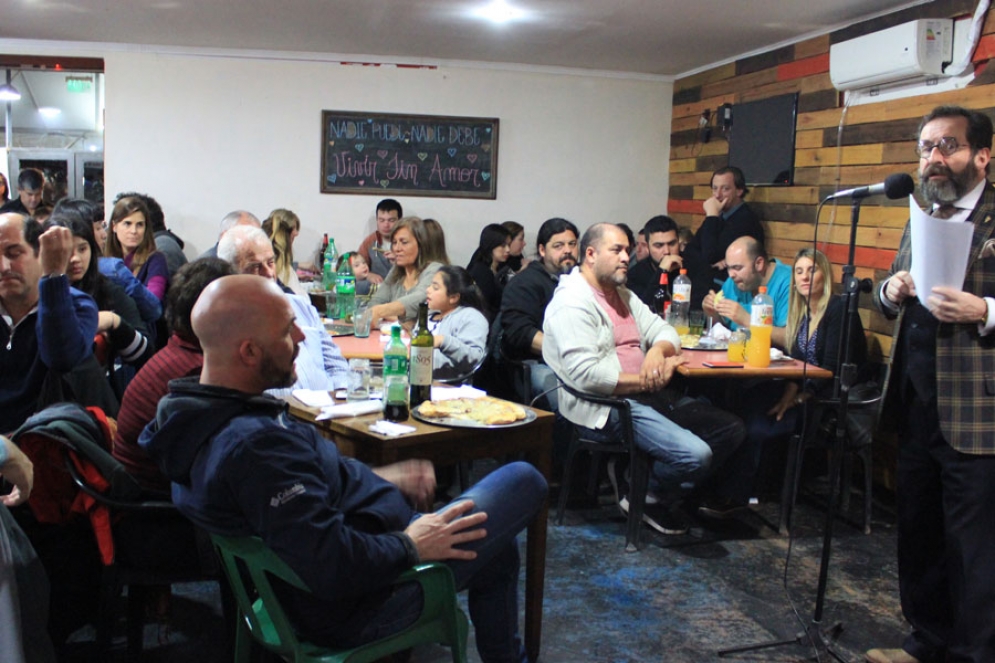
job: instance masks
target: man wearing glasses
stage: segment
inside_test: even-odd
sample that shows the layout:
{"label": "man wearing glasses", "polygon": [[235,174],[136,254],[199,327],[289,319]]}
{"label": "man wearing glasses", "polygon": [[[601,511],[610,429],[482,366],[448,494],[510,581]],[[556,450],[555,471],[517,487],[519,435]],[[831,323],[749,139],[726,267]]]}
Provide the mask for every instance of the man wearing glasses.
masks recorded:
{"label": "man wearing glasses", "polygon": [[898,560],[902,609],[913,630],[900,649],[870,650],[866,658],[873,663],[907,663],[939,661],[995,661],[995,517],[995,363],[995,315],[995,254],[990,243],[995,229],[995,189],[987,180],[993,133],[992,122],[986,115],[960,107],[940,106],[922,120],[918,142],[920,194],[932,206],[932,214],[953,223],[971,223],[975,227],[963,287],[934,287],[923,307],[911,276],[911,230],[907,225],[890,276],[875,288],[875,302],[888,317],[901,316],[889,395],[899,401],[898,520]]}

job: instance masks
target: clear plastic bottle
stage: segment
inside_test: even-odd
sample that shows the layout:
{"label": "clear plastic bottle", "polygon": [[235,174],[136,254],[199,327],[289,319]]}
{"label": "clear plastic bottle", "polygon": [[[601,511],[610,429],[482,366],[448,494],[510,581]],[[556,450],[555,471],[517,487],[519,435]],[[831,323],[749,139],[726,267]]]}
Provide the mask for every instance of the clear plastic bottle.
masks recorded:
{"label": "clear plastic bottle", "polygon": [[773,302],[770,296],[766,294],[766,286],[760,286],[758,294],[754,298],[751,304],[750,339],[747,346],[746,361],[749,366],[753,367],[764,368],[769,366],[770,361],[771,338],[773,323]]}
{"label": "clear plastic bottle", "polygon": [[383,361],[384,396],[383,400],[385,418],[391,421],[405,421],[409,415],[408,399],[409,395],[409,360],[408,349],[401,339],[401,326],[395,323],[391,328],[391,338],[384,350]]}
{"label": "clear plastic bottle", "polygon": [[679,335],[690,334],[690,321],[691,281],[687,274],[687,269],[681,269],[678,276],[674,280],[672,297],[671,312],[672,324]]}

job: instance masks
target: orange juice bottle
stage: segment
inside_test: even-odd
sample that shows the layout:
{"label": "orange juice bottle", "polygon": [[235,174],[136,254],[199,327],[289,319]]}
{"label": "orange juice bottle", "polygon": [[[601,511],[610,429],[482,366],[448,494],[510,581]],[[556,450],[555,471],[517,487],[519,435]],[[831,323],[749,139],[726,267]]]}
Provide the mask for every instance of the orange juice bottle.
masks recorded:
{"label": "orange juice bottle", "polygon": [[753,300],[751,306],[750,341],[747,347],[746,362],[750,367],[764,368],[768,367],[770,363],[771,336],[773,324],[773,301],[766,293],[766,286],[760,286],[758,294]]}

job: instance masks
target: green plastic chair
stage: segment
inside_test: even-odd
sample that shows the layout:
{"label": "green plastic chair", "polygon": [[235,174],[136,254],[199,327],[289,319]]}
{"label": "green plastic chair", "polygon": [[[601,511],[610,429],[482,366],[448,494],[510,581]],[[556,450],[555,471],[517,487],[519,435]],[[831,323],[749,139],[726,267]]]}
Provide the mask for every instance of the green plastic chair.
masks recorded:
{"label": "green plastic chair", "polygon": [[416,566],[400,575],[394,584],[415,581],[422,585],[424,596],[424,610],[416,622],[400,632],[380,640],[350,649],[338,650],[300,641],[274,592],[268,576],[274,576],[304,591],[310,591],[293,570],[287,565],[257,537],[229,537],[211,534],[212,541],[228,577],[239,609],[235,646],[235,663],[249,663],[253,638],[267,649],[292,662],[349,663],[373,662],[395,652],[407,649],[417,644],[442,643],[450,646],[454,663],[466,663],[467,618],[457,605],[454,580],[450,569],[443,564],[435,563]]}

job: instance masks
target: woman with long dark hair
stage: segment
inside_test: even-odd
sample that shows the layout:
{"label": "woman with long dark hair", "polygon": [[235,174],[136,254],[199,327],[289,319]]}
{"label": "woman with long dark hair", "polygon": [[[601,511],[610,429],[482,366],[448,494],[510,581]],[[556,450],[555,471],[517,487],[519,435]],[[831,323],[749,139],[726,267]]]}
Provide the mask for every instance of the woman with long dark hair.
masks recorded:
{"label": "woman with long dark hair", "polygon": [[144,202],[136,197],[124,197],[116,202],[111,214],[110,227],[104,252],[106,256],[121,258],[134,275],[158,298],[163,303],[168,286],[168,266],[164,255],[156,250],[154,235],[149,218],[149,212]]}
{"label": "woman with long dark hair", "polygon": [[500,310],[501,299],[503,288],[498,275],[510,256],[511,232],[500,224],[488,224],[482,229],[478,247],[471,258],[467,266],[467,270],[476,283],[482,294],[488,311],[493,314]]}
{"label": "woman with long dark hair", "polygon": [[[148,331],[135,303],[120,286],[102,275],[98,268],[99,253],[92,230],[92,225],[64,213],[53,213],[46,225],[67,227],[73,233],[73,252],[68,264],[67,275],[73,287],[93,297],[98,307],[98,334],[106,339],[106,348],[123,362],[138,367],[153,354],[154,349],[148,338]],[[102,345],[103,341],[98,341],[98,348]]]}
{"label": "woman with long dark hair", "polygon": [[525,243],[525,228],[518,222],[509,220],[500,224],[512,234],[512,240],[510,246],[510,255],[507,261],[506,280],[526,267],[530,260],[524,255]]}

